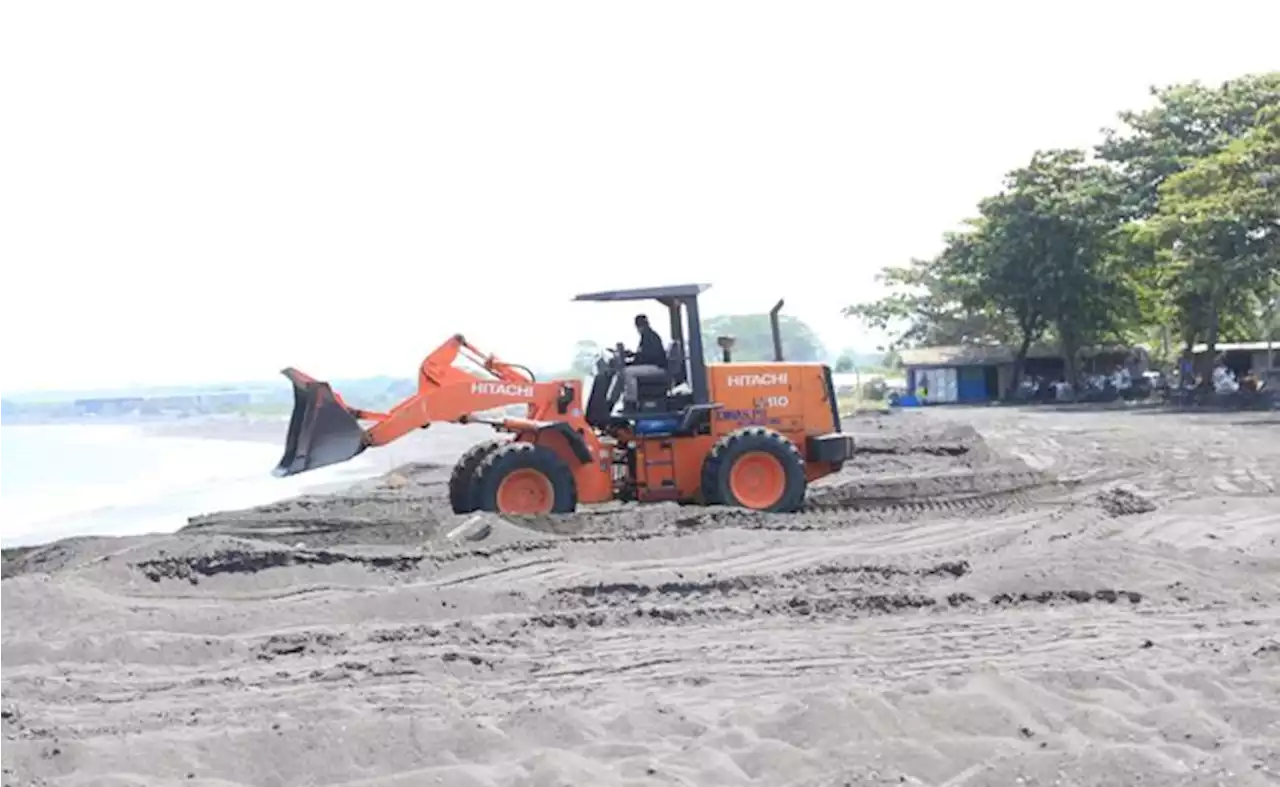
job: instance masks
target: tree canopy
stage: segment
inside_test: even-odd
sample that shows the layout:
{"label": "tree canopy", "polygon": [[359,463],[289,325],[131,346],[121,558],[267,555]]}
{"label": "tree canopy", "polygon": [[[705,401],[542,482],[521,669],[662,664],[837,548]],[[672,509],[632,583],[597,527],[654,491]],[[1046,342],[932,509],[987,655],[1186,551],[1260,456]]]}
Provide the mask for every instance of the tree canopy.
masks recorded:
{"label": "tree canopy", "polygon": [[1212,349],[1222,335],[1263,330],[1265,306],[1280,290],[1280,72],[1239,77],[1214,88],[1196,83],[1152,89],[1153,107],[1120,113],[1121,128],[1105,130],[1096,150],[1043,150],[1007,175],[999,193],[981,200],[961,231],[945,234],[938,255],[882,269],[879,278],[890,292],[878,301],[849,306],[844,313],[895,335],[894,346],[1011,343],[1020,348],[1014,386],[1030,344],[1043,339],[1057,342],[1073,378],[1079,351],[1092,344],[1128,341],[1160,330],[1178,336],[1187,347],[1202,340]]}

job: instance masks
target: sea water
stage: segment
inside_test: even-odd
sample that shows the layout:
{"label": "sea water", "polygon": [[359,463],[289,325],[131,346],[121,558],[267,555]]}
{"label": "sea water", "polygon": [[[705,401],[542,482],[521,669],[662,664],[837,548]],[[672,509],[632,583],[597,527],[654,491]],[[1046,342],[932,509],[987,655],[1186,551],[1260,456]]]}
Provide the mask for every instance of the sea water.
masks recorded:
{"label": "sea water", "polygon": [[272,443],[149,435],[143,428],[125,425],[7,425],[0,428],[0,544],[11,546],[43,542],[74,535],[125,535],[178,530],[193,515],[263,504],[295,495],[317,486],[359,480],[387,469],[361,455],[350,462],[286,478],[274,478],[271,473],[283,449]]}

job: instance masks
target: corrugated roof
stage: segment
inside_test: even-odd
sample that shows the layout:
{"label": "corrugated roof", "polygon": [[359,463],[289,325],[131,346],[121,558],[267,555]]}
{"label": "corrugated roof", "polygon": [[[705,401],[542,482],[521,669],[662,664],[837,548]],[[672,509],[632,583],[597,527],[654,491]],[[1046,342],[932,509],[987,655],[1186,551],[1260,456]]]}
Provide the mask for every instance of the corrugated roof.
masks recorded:
{"label": "corrugated roof", "polygon": [[[1265,341],[1250,341],[1248,342],[1216,343],[1215,347],[1215,352],[1247,351],[1250,352],[1266,352],[1269,344]],[[1201,343],[1193,346],[1193,353],[1204,353],[1207,349],[1207,344]],[[1280,352],[1280,340],[1273,344],[1275,350]]]}
{"label": "corrugated roof", "polygon": [[955,366],[978,365],[996,365],[1012,362],[1014,354],[1008,347],[998,346],[943,346],[906,349],[899,352],[904,366]]}
{"label": "corrugated roof", "polygon": [[[916,348],[900,350],[900,356],[904,366],[920,367],[939,366],[988,366],[1014,363],[1016,349],[1008,345],[960,345]],[[1026,356],[1030,359],[1059,358],[1062,353],[1058,347],[1050,345],[1033,345]],[[1086,357],[1102,354],[1120,354],[1129,352],[1132,348],[1121,346],[1107,346],[1085,349],[1082,354]]]}

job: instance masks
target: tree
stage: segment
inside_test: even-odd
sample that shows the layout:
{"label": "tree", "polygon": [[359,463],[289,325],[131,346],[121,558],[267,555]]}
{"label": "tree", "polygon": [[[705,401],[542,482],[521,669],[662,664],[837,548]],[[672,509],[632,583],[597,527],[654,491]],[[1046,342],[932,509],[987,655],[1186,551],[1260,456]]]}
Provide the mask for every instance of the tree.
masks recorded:
{"label": "tree", "polygon": [[[1006,191],[979,204],[981,219],[970,222],[973,229],[967,237],[957,240],[952,246],[953,266],[957,275],[967,282],[968,303],[1010,327],[1007,335],[1017,338],[1013,372],[1009,384],[1009,394],[1016,390],[1021,381],[1030,347],[1043,336],[1048,326],[1048,313],[1045,301],[1045,278],[1042,270],[1044,241],[1033,234],[1039,223],[1032,202],[1024,195]],[[1016,187],[1017,172],[1007,176],[1007,186]]]}
{"label": "tree", "polygon": [[1259,112],[1280,105],[1280,71],[1230,79],[1217,88],[1205,86],[1197,82],[1150,89],[1157,103],[1147,110],[1120,112],[1121,129],[1104,129],[1104,141],[1096,148],[1100,158],[1115,165],[1127,182],[1127,206],[1132,217],[1143,218],[1154,215],[1158,211],[1161,185],[1169,178],[1203,158],[1214,155],[1256,126]]}
{"label": "tree", "polygon": [[1259,114],[1258,125],[1214,154],[1202,158],[1163,182],[1158,190],[1158,210],[1145,227],[1164,252],[1175,283],[1175,297],[1191,338],[1202,333],[1207,348],[1200,371],[1203,381],[1209,381],[1216,347],[1222,331],[1222,314],[1225,309],[1246,320],[1257,311],[1257,304],[1268,302],[1280,284],[1280,97],[1274,108]]}
{"label": "tree", "polygon": [[891,347],[979,344],[1004,341],[1010,338],[1010,327],[1003,318],[989,312],[970,280],[961,280],[956,269],[959,235],[948,236],[946,249],[932,259],[912,259],[906,266],[889,266],[882,269],[876,279],[891,292],[877,301],[852,305],[843,309],[844,316],[857,318],[872,329],[894,333]]}
{"label": "tree", "polygon": [[967,221],[967,230],[945,235],[943,251],[930,260],[913,260],[908,267],[887,267],[880,274],[880,281],[898,289],[876,302],[845,307],[844,315],[856,317],[881,330],[896,324],[901,332],[891,348],[910,344],[941,345],[1016,342],[1018,347],[1011,387],[1017,387],[1031,344],[1042,335],[1048,323],[1040,301],[1036,271],[1029,264],[1035,249],[1013,221],[1019,215],[1016,204],[1007,194],[985,201],[980,208],[983,217]]}
{"label": "tree", "polygon": [[573,359],[570,368],[575,375],[582,377],[587,377],[595,374],[597,359],[602,355],[602,350],[599,344],[590,340],[579,340],[574,347]]}
{"label": "tree", "polygon": [[[1223,336],[1249,334],[1248,306],[1258,296],[1250,287],[1232,281],[1233,272],[1242,273],[1242,264],[1223,231],[1223,222],[1210,234],[1208,223],[1190,218],[1195,208],[1218,209],[1203,195],[1208,188],[1223,197],[1242,182],[1208,185],[1222,174],[1225,160],[1218,157],[1230,148],[1242,153],[1241,140],[1272,119],[1280,105],[1280,75],[1280,71],[1239,77],[1214,88],[1194,83],[1152,89],[1156,105],[1145,110],[1120,113],[1123,130],[1108,129],[1097,153],[1113,165],[1125,182],[1128,225],[1123,228],[1127,250],[1145,255],[1149,262],[1141,306],[1149,323],[1173,325],[1187,352],[1200,338],[1213,345]],[[1256,193],[1243,199],[1257,203],[1258,191],[1275,193],[1275,185],[1260,182],[1249,188]],[[1178,227],[1186,217],[1195,227]],[[1212,363],[1212,353],[1206,353],[1206,363]],[[1179,177],[1194,169],[1198,174]]]}
{"label": "tree", "polygon": [[1131,315],[1136,285],[1122,258],[1112,252],[1122,190],[1110,170],[1089,162],[1080,150],[1039,151],[1028,165],[1008,173],[1003,191],[980,202],[978,218],[967,221],[967,230],[946,235],[944,251],[930,261],[914,261],[909,268],[887,268],[882,280],[913,289],[896,292],[875,303],[848,307],[845,312],[882,327],[896,319],[907,324],[901,339],[931,342],[944,335],[955,344],[1015,343],[1016,349],[1011,389],[1019,384],[1031,345],[1052,329],[1062,345],[1070,376],[1074,379],[1079,352],[1086,344],[1119,331]]}
{"label": "tree", "polygon": [[[736,339],[732,354],[735,361],[771,361],[774,357],[771,325],[768,314],[717,315],[704,321],[702,327],[704,353],[707,359],[713,361],[720,358],[720,349],[716,341],[717,337],[729,335]],[[803,320],[787,315],[780,315],[779,319],[784,358],[789,361],[809,362],[821,360],[828,357],[819,336]]]}
{"label": "tree", "polygon": [[1079,354],[1084,347],[1120,337],[1126,327],[1136,321],[1137,281],[1126,257],[1116,253],[1123,189],[1111,169],[1087,161],[1085,153],[1079,150],[1038,151],[1028,165],[1009,174],[1006,193],[983,203],[983,212],[993,233],[1006,238],[1011,251],[1016,249],[1011,264],[1021,272],[994,278],[999,284],[1013,282],[1038,311],[1059,342],[1069,381],[1078,382]]}
{"label": "tree", "polygon": [[894,345],[1015,343],[1018,348],[1012,384],[1017,386],[1030,345],[1044,336],[1058,341],[1074,382],[1081,349],[1091,344],[1153,334],[1167,347],[1175,332],[1188,348],[1202,337],[1212,348],[1222,336],[1261,331],[1267,304],[1280,288],[1280,119],[1280,72],[1241,77],[1214,88],[1194,83],[1151,90],[1157,99],[1154,108],[1120,114],[1124,130],[1107,130],[1093,162],[1082,150],[1042,150],[1025,166],[1007,174],[1002,191],[982,201],[963,231],[944,236],[944,248],[936,257],[884,268],[879,277],[891,292],[876,302],[847,307],[844,312],[880,329],[898,332]]}
{"label": "tree", "polygon": [[854,371],[855,365],[853,358],[849,355],[843,354],[836,359],[833,371],[839,373],[849,373]]}

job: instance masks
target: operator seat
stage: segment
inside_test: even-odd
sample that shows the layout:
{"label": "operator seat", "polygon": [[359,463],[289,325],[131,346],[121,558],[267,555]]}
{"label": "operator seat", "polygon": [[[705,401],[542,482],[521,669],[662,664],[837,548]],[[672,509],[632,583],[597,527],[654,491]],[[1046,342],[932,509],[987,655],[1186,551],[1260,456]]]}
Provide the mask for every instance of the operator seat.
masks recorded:
{"label": "operator seat", "polygon": [[590,425],[599,429],[604,429],[610,425],[612,418],[612,410],[615,403],[610,400],[610,390],[613,386],[614,379],[617,374],[617,370],[611,366],[602,365],[597,368],[597,373],[594,378],[585,408],[584,417]]}
{"label": "operator seat", "polygon": [[[639,398],[636,410],[626,415],[642,415],[681,411],[692,400],[689,395],[671,396],[671,390],[687,382],[688,376],[682,342],[672,341],[668,348],[666,369],[656,368],[651,371],[640,372],[632,368],[631,373],[635,375]],[[603,428],[620,420],[625,422],[626,418],[614,418],[613,411],[622,393],[622,384],[615,379],[622,373],[624,366],[599,368],[585,408],[585,416],[588,423],[599,428]]]}
{"label": "operator seat", "polygon": [[669,388],[673,388],[687,382],[687,372],[684,354],[681,342],[674,341],[670,343],[668,351],[668,374],[670,381]]}

